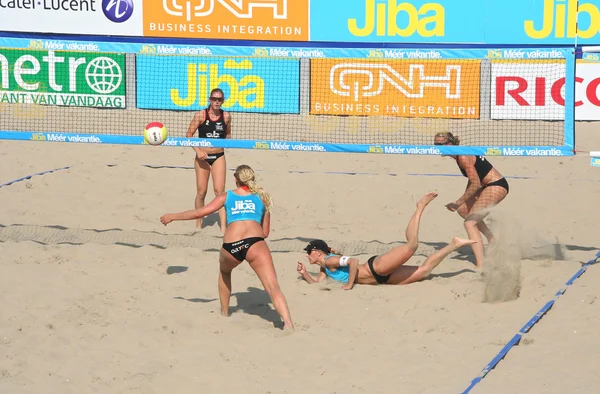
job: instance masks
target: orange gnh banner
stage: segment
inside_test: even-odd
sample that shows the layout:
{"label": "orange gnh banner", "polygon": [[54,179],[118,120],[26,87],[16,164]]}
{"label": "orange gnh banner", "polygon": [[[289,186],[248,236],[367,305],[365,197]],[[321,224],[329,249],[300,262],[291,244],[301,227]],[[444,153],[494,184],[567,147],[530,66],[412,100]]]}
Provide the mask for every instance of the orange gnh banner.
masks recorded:
{"label": "orange gnh banner", "polygon": [[311,59],[311,114],[348,115],[375,116],[380,115],[408,117],[439,118],[479,118],[480,96],[480,60],[431,60],[409,59],[404,60],[336,59]]}
{"label": "orange gnh banner", "polygon": [[144,36],[153,37],[202,38],[256,40],[308,41],[309,35],[309,0],[144,0],[143,15],[143,26]]}

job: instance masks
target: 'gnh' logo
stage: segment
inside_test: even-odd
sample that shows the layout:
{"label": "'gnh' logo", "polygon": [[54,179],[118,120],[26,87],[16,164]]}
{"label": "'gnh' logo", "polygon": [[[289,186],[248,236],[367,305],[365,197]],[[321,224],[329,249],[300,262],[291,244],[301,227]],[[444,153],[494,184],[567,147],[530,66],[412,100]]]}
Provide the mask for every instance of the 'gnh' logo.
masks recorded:
{"label": "'gnh' logo", "polygon": [[176,0],[171,1],[170,5],[167,0],[163,0],[163,9],[170,15],[181,17],[185,16],[187,21],[191,21],[191,17],[205,17],[211,15],[214,9],[215,2],[221,3],[227,10],[238,18],[249,19],[253,18],[253,8],[271,8],[273,12],[273,19],[287,19],[287,0],[199,0],[197,5],[192,5],[192,0],[185,0],[185,5],[178,4]]}
{"label": "'gnh' logo", "polygon": [[[460,99],[460,79],[461,67],[457,65],[446,65],[445,75],[425,75],[425,65],[410,65],[409,74],[407,79],[388,64],[368,63],[342,63],[334,66],[330,72],[330,88],[333,93],[342,96],[353,97],[356,102],[362,97],[371,97],[379,95],[383,90],[386,84],[390,84],[404,96],[410,98],[424,98],[425,87],[445,88],[445,99]],[[352,79],[358,75],[368,78],[361,86],[361,82]]]}
{"label": "'gnh' logo", "polygon": [[133,0],[102,0],[102,9],[104,14],[107,18],[113,22],[117,23],[121,23],[127,21],[131,16],[133,12]]}

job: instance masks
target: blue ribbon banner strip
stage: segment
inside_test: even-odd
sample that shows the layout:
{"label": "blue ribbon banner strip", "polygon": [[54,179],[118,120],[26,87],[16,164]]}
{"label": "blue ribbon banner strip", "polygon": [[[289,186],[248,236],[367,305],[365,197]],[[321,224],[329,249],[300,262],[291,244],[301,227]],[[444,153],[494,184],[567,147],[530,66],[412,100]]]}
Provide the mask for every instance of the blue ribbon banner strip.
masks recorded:
{"label": "blue ribbon banner strip", "polygon": [[[573,156],[574,152],[571,147],[563,146],[447,146],[423,145],[390,145],[327,143],[300,142],[292,141],[269,141],[222,139],[206,139],[169,137],[161,146],[244,149],[287,151],[302,151],[325,152],[388,154],[425,155],[474,155],[497,156]],[[0,131],[0,140],[12,140],[54,142],[106,144],[146,145],[143,135],[137,136],[63,133],[51,132],[28,132]]]}
{"label": "blue ribbon banner strip", "polygon": [[573,48],[515,48],[493,49],[405,49],[401,48],[377,49],[370,48],[290,47],[246,46],[226,46],[208,45],[202,46],[171,44],[150,44],[130,42],[103,42],[37,39],[5,37],[0,37],[0,47],[18,49],[47,50],[80,51],[111,53],[130,53],[160,55],[222,56],[294,58],[346,58],[403,59],[415,60],[432,59],[481,59],[485,58],[500,59],[540,60],[549,59],[563,59],[573,52]]}

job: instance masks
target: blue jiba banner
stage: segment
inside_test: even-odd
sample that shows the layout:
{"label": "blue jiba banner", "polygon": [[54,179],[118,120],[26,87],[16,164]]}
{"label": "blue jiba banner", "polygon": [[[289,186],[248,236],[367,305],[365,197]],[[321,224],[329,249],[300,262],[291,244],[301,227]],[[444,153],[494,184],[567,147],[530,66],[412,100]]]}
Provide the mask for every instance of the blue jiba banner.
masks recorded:
{"label": "blue jiba banner", "polygon": [[327,1],[310,1],[310,41],[368,42],[451,43],[512,44],[527,45],[573,45],[577,38],[577,44],[587,45],[600,43],[600,0],[578,0],[564,0],[395,0],[333,0]]}
{"label": "blue jiba banner", "polygon": [[190,110],[197,110],[208,106],[210,91],[217,87],[223,90],[226,98],[222,109],[239,112],[278,113],[299,113],[299,59],[272,59],[256,58],[177,56],[139,55],[136,58],[137,80],[137,107],[147,109]]}

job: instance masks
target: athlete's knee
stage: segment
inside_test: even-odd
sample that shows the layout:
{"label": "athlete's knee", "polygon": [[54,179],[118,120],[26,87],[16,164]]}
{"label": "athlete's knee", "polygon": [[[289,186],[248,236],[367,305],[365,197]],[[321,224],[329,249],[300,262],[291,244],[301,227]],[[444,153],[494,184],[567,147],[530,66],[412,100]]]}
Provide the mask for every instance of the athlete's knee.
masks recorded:
{"label": "athlete's knee", "polygon": [[223,262],[220,262],[220,273],[225,276],[230,276],[233,269],[234,268],[230,263],[221,261]]}
{"label": "athlete's knee", "polygon": [[282,293],[278,282],[276,278],[268,279],[263,281],[263,286],[265,290],[270,296],[271,298],[280,296]]}
{"label": "athlete's knee", "polygon": [[478,229],[478,221],[470,218],[467,218],[464,222],[464,226],[466,230],[475,229],[479,230]]}
{"label": "athlete's knee", "polygon": [[418,281],[428,278],[432,272],[433,268],[430,266],[421,266],[417,271]]}
{"label": "athlete's knee", "polygon": [[224,193],[225,191],[224,187],[222,188],[214,188],[214,195],[217,196],[218,196]]}
{"label": "athlete's knee", "polygon": [[205,199],[207,192],[208,191],[204,188],[197,188],[197,190],[196,197],[200,199]]}
{"label": "athlete's knee", "polygon": [[468,216],[469,211],[465,203],[458,208],[456,212],[463,218],[466,218],[467,214]]}
{"label": "athlete's knee", "polygon": [[407,239],[407,244],[406,242],[405,246],[411,257],[417,250],[418,248],[418,240],[415,238],[411,239]]}

